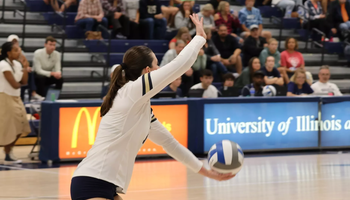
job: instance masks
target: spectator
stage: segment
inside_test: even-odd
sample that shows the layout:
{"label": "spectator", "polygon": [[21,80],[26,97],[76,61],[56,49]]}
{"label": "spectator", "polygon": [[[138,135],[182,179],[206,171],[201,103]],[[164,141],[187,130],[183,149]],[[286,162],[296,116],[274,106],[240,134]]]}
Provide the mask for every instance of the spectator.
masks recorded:
{"label": "spectator", "polygon": [[166,28],[167,22],[162,13],[161,8],[161,4],[159,0],[140,0],[140,19],[141,17],[140,23],[143,27],[143,29],[145,29],[144,33],[146,33],[146,39],[164,39],[166,31]]}
{"label": "spectator", "polygon": [[339,1],[334,1],[331,3],[328,16],[329,22],[332,26],[331,30],[333,34],[339,33],[339,37],[343,40],[347,37],[349,36],[350,28],[350,23],[349,19],[350,13],[350,2],[346,0],[337,0]]}
{"label": "spectator", "polygon": [[292,16],[291,17],[294,8],[296,7],[294,6],[302,5],[303,1],[301,0],[272,0],[272,5],[274,5],[282,9],[285,9],[285,14],[284,18],[291,18]]}
{"label": "spectator", "polygon": [[206,4],[201,8],[201,12],[198,13],[198,16],[200,20],[203,16],[203,24],[204,28],[211,28],[212,30],[216,30],[214,18],[213,14],[214,10],[212,5],[210,4]]}
{"label": "spectator", "polygon": [[265,74],[264,81],[266,85],[272,85],[274,84],[282,86],[284,85],[283,79],[280,74],[278,70],[274,67],[275,61],[273,56],[268,56],[266,59],[265,66],[262,70],[264,73]]}
{"label": "spectator", "polygon": [[207,65],[207,56],[202,48],[199,52],[199,53],[195,62],[192,67],[193,71],[194,78],[194,82],[197,83],[200,81],[200,72],[205,69],[206,69]]}
{"label": "spectator", "polygon": [[259,9],[253,7],[255,2],[255,0],[246,0],[245,5],[246,3],[246,7],[240,10],[239,15],[239,20],[241,25],[244,32],[243,34],[242,34],[244,38],[248,37],[250,33],[250,28],[253,24],[258,26],[258,35],[263,37],[268,41],[271,37],[271,32],[267,31],[263,31],[262,18],[261,14]]}
{"label": "spectator", "polygon": [[235,86],[241,88],[248,84],[252,83],[253,77],[254,72],[260,70],[261,70],[260,60],[256,57],[252,57],[249,62],[248,67],[247,67],[243,70],[241,75],[239,76],[235,82]]}
{"label": "spectator", "polygon": [[[62,90],[63,80],[61,72],[61,56],[59,52],[55,51],[56,47],[56,39],[50,36],[46,38],[45,44],[45,48],[39,49],[34,52],[33,63],[35,74],[35,81],[37,88],[37,93],[42,96],[46,96],[47,91],[50,85],[55,84],[55,89]],[[84,1],[86,0],[81,0]]]}
{"label": "spectator", "polygon": [[210,0],[209,3],[210,4],[212,5],[215,11],[217,11],[219,4],[221,1],[222,0]]}
{"label": "spectator", "polygon": [[130,23],[130,33],[128,39],[140,39],[140,25],[139,27],[140,15],[139,8],[140,0],[126,0],[124,1],[126,5],[125,15],[129,17]]}
{"label": "spectator", "polygon": [[221,58],[220,53],[211,39],[212,37],[211,29],[209,28],[205,28],[204,30],[207,36],[207,42],[203,47],[205,53],[207,57],[207,65],[209,69],[213,72],[214,82],[218,82],[220,81],[220,77],[219,74],[226,74],[228,71],[226,67],[221,63]]}
{"label": "spectator", "polygon": [[7,42],[2,45],[1,51],[0,74],[0,137],[0,146],[4,146],[5,156],[4,164],[17,164],[22,162],[13,156],[12,150],[19,137],[28,135],[31,131],[27,118],[27,114],[20,96],[20,89],[21,85],[27,84],[28,74],[28,65],[23,66],[17,61],[21,53],[19,46],[11,42]]}
{"label": "spectator", "polygon": [[223,78],[223,85],[219,90],[221,93],[226,90],[230,87],[233,87],[234,86],[235,78],[232,73],[228,73],[224,75]]}
{"label": "spectator", "polygon": [[277,49],[278,45],[278,41],[276,39],[272,38],[268,41],[268,46],[262,50],[260,54],[259,59],[261,63],[261,65],[264,65],[264,61],[265,62],[267,57],[270,56],[274,57],[275,61],[274,67],[277,68],[280,66],[280,53]]}
{"label": "spectator", "polygon": [[228,34],[227,27],[223,24],[218,27],[218,34],[214,36],[213,35],[212,41],[213,39],[214,44],[220,53],[221,58],[221,62],[226,66],[229,71],[233,72],[233,68],[235,68],[236,72],[241,75],[242,69],[242,62],[241,55],[240,57],[241,51],[240,46],[237,41],[233,36]]}
{"label": "spectator", "polygon": [[[88,38],[88,33],[89,35],[91,31],[96,31],[99,24],[101,24],[107,28],[108,22],[104,15],[100,0],[81,0],[79,4],[78,10],[77,14],[75,18],[76,25],[81,28],[85,30],[85,34]],[[104,37],[107,38],[107,34],[103,32]]]}
{"label": "spectator", "polygon": [[176,58],[178,54],[182,51],[186,44],[185,43],[183,40],[177,40],[175,46],[175,48],[173,49],[169,49],[164,55],[161,62],[160,67],[162,67],[169,63],[174,59]]}
{"label": "spectator", "polygon": [[172,16],[174,16],[177,12],[179,9],[178,7],[182,4],[181,0],[170,0],[169,2],[169,6],[166,6],[162,5],[161,8],[163,14],[167,21],[170,21]]}
{"label": "spectator", "polygon": [[[29,96],[31,100],[40,101],[44,100],[44,97],[41,96],[36,93],[37,88],[36,88],[34,76],[34,73],[32,73],[32,69],[29,65],[29,63],[24,54],[24,51],[19,47],[20,52],[20,54],[18,60],[22,65],[22,66],[28,70],[28,87],[30,96]],[[16,35],[11,35],[7,37],[7,42],[11,42],[16,45],[19,46],[19,41],[19,37]],[[23,89],[21,89],[21,99],[24,100],[24,96],[25,90]]]}
{"label": "spectator", "polygon": [[254,72],[252,78],[252,83],[248,84],[245,86],[243,88],[241,93],[243,97],[256,96],[263,96],[262,92],[263,90],[264,80],[265,74],[260,70],[258,70]]}
{"label": "spectator", "polygon": [[[61,5],[59,12],[64,12],[66,8],[67,10],[71,5],[75,5],[77,4],[77,0],[63,0],[64,2],[65,3]],[[56,2],[58,1],[56,0],[55,0]]]}
{"label": "spectator", "polygon": [[183,97],[182,90],[179,88],[181,84],[181,77],[178,78],[169,85],[162,90],[163,91],[167,91],[176,92],[176,96],[177,98],[182,97]]}
{"label": "spectator", "polygon": [[240,27],[240,23],[237,17],[231,14],[230,11],[230,4],[226,1],[221,1],[219,4],[218,8],[218,12],[214,15],[215,25],[218,26],[222,24],[225,24],[228,30],[228,34],[230,34],[235,37],[237,37],[236,33],[238,28]]}
{"label": "spectator", "polygon": [[319,94],[324,94],[328,95],[331,93],[332,96],[342,96],[342,94],[339,89],[337,85],[329,82],[330,76],[330,71],[328,66],[322,66],[320,69],[318,76],[320,80],[311,85],[311,87],[314,91],[314,93]]}
{"label": "spectator", "polygon": [[187,27],[183,27],[179,29],[176,36],[169,42],[169,49],[174,49],[175,47],[175,43],[176,45],[177,40],[181,40],[185,42],[185,44],[188,44],[190,42],[192,38]]}
{"label": "spectator", "polygon": [[288,87],[287,96],[305,96],[313,93],[314,91],[306,81],[306,74],[304,70],[302,69],[297,69],[295,72],[294,76],[293,76],[288,84]]}
{"label": "spectator", "polygon": [[[313,30],[311,29],[315,28],[323,32],[326,36],[326,38],[322,38],[327,40],[330,38],[331,28],[331,27],[326,19],[326,15],[324,14],[323,13],[322,7],[320,1],[321,0],[309,0],[305,2],[305,7],[308,8],[309,18],[308,17],[306,12],[306,15],[302,16],[304,25],[304,28],[309,28],[309,30]],[[310,19],[309,21],[307,20]]]}
{"label": "spectator", "polygon": [[215,86],[211,85],[213,81],[213,75],[211,71],[207,69],[206,69],[202,71],[200,79],[201,82],[197,84],[192,86],[191,89],[191,90],[196,89],[204,89],[203,98],[217,98],[218,96],[218,91]]}
{"label": "spectator", "polygon": [[285,43],[285,48],[286,50],[281,53],[281,65],[278,69],[283,78],[285,83],[288,84],[289,82],[289,77],[288,73],[293,74],[296,69],[299,68],[304,68],[305,64],[303,56],[300,52],[296,51],[298,48],[298,43],[296,39],[291,37],[287,39]]}
{"label": "spectator", "polygon": [[192,6],[190,1],[183,1],[183,2],[179,8],[179,11],[176,13],[175,18],[174,17],[172,21],[171,19],[170,27],[174,27],[177,30],[181,28],[182,27],[187,27],[191,36],[195,34],[195,27],[192,21],[193,20],[190,20],[189,16],[193,14],[193,11]]}
{"label": "spectator", "polygon": [[259,29],[257,25],[251,25],[250,29],[251,31],[250,35],[249,36],[244,42],[242,49],[243,55],[243,65],[245,66],[247,65],[249,60],[253,57],[259,57],[260,54],[264,48],[265,47],[267,47],[267,44],[266,39],[260,36],[259,35]]}

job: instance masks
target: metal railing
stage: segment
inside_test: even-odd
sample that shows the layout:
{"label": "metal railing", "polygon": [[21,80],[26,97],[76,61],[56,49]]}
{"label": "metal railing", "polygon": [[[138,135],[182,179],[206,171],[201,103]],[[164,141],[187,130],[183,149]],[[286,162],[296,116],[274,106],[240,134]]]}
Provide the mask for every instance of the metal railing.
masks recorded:
{"label": "metal railing", "polygon": [[[321,43],[322,43],[321,46],[322,50],[321,57],[321,65],[323,65],[324,61],[324,55],[325,51],[324,53],[325,47],[325,35],[326,37],[325,33],[324,33],[321,31],[315,28],[313,28],[312,30],[312,34],[314,32],[322,36],[323,39]],[[318,42],[313,41],[313,45],[314,44]]]}
{"label": "metal railing", "polygon": [[108,76],[108,70],[110,67],[110,62],[111,44],[111,34],[107,28],[100,24],[98,27],[98,29],[104,31],[102,32],[108,33],[105,35],[108,35],[108,40],[107,44],[104,40],[101,40],[101,43],[107,47],[107,54],[105,66],[103,67],[102,84],[102,92],[104,87],[106,80],[107,82]]}
{"label": "metal railing", "polygon": [[[305,45],[305,49],[307,52],[308,48],[308,43],[310,35],[309,33],[310,27],[310,18],[309,9],[302,5],[298,5],[297,8],[297,9],[301,8],[303,9],[306,14],[307,12],[307,19],[305,20],[309,21],[307,23],[307,27],[306,29],[307,31]],[[302,29],[304,28],[302,27],[301,27]],[[300,19],[300,16],[299,17]]]}
{"label": "metal railing", "polygon": [[61,50],[61,68],[62,70],[64,66],[64,62],[65,44],[66,34],[65,30],[66,26],[66,10],[67,8],[64,2],[65,1],[60,0],[56,0],[63,4],[64,8],[63,16],[61,13],[55,11],[54,13],[58,16],[62,18],[62,27],[58,26],[60,25],[54,24],[52,25],[51,29],[52,33],[55,28],[62,32],[62,42],[57,42],[55,43],[60,44]]}
{"label": "metal railing", "polygon": [[[23,12],[19,10],[15,10],[13,13],[13,17],[16,17],[16,13],[17,14],[23,17],[22,32],[22,42],[21,47],[24,48],[25,39],[26,35],[27,16],[27,4],[25,0],[21,0],[21,2],[23,5]],[[4,17],[4,8],[3,9],[3,13],[2,17]],[[2,1],[5,2],[5,0]],[[4,21],[4,19],[1,20]],[[4,2],[3,5],[4,6]],[[15,3],[15,0],[14,1]]]}

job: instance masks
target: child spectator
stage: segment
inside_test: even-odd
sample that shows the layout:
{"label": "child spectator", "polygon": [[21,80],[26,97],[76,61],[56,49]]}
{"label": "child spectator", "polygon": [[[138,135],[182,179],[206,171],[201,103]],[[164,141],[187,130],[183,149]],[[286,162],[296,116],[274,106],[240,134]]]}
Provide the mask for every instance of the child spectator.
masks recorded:
{"label": "child spectator", "polygon": [[206,4],[201,8],[201,12],[198,13],[198,16],[200,20],[203,16],[203,27],[206,28],[212,28],[210,29],[214,30],[216,29],[215,24],[213,13],[214,11],[213,6],[210,4]]}
{"label": "child spectator", "polygon": [[259,9],[253,7],[255,2],[255,0],[246,0],[245,5],[246,3],[246,7],[240,10],[239,15],[239,20],[241,25],[244,32],[243,34],[244,38],[248,37],[250,33],[250,27],[253,25],[257,25],[258,27],[258,35],[263,37],[267,40],[269,40],[271,37],[271,32],[267,31],[263,31],[262,18],[261,14]]}
{"label": "child spectator", "polygon": [[238,18],[231,14],[230,11],[230,4],[226,1],[221,1],[219,4],[218,8],[218,12],[214,15],[215,25],[218,26],[222,24],[225,24],[228,30],[228,34],[230,34],[235,37],[237,37],[236,33],[238,28],[240,27],[240,24]]}
{"label": "child spectator", "polygon": [[171,19],[171,22],[170,27],[174,27],[177,30],[181,28],[182,27],[187,27],[191,36],[195,34],[195,27],[193,23],[190,19],[189,16],[193,14],[193,11],[192,6],[190,1],[183,1],[183,2],[179,8],[179,10],[176,14],[172,21]]}
{"label": "child spectator", "polygon": [[319,76],[319,81],[318,81],[311,85],[311,87],[314,91],[314,93],[319,94],[323,94],[328,95],[331,93],[332,96],[341,96],[343,95],[340,91],[337,85],[329,82],[330,76],[331,76],[330,71],[328,66],[322,66],[319,71],[318,78]]}
{"label": "child spectator", "polygon": [[193,89],[204,89],[203,98],[217,98],[218,96],[218,91],[215,86],[211,85],[213,81],[213,75],[211,71],[207,69],[206,69],[202,71],[200,79],[201,82],[191,87],[191,91]]}
{"label": "child spectator", "polygon": [[249,62],[248,67],[245,68],[242,73],[237,79],[235,82],[235,86],[241,88],[248,84],[252,83],[253,76],[254,72],[259,70],[261,69],[260,60],[256,57],[252,57]]}
{"label": "child spectator", "polygon": [[335,1],[331,2],[331,3],[328,16],[329,22],[332,26],[331,30],[333,34],[339,33],[339,35],[340,39],[344,40],[348,35],[349,37],[350,25],[349,17],[350,15],[350,2],[346,0],[337,0],[339,1]]}
{"label": "child spectator", "polygon": [[179,29],[176,36],[169,42],[169,49],[174,49],[175,47],[175,43],[178,41],[176,40],[181,40],[185,42],[185,44],[188,44],[191,40],[192,38],[187,27],[183,27]]}
{"label": "child spectator", "polygon": [[273,56],[268,56],[266,59],[265,66],[266,67],[262,68],[262,72],[263,71],[265,75],[264,80],[266,85],[274,85],[272,84],[280,85],[280,86],[284,85],[283,79],[280,74],[278,70],[274,67],[275,61]]}
{"label": "child spectator", "polygon": [[213,37],[212,39],[216,47],[220,53],[221,58],[221,62],[226,66],[229,71],[234,72],[233,67],[236,71],[239,75],[242,71],[242,62],[241,55],[240,57],[241,51],[240,46],[235,38],[231,35],[229,35],[227,29],[226,25],[223,24],[218,27],[218,34],[214,36]]}
{"label": "child spectator", "polygon": [[229,89],[227,88],[232,87],[234,86],[235,78],[232,73],[228,73],[224,75],[223,76],[223,85],[219,90],[220,92],[224,92],[222,91]]}
{"label": "child spectator", "polygon": [[176,92],[176,96],[177,98],[179,97],[183,97],[182,90],[179,88],[181,84],[181,77],[178,78],[162,90],[163,91],[167,91]]}
{"label": "child spectator", "polygon": [[305,96],[313,93],[314,91],[306,81],[306,74],[304,70],[302,69],[297,69],[295,72],[295,73],[291,78],[290,82],[288,84],[288,89],[287,96]]}
{"label": "child spectator", "polygon": [[166,25],[167,23],[161,11],[161,4],[159,0],[140,0],[140,24],[142,25],[142,29],[145,29],[144,33],[146,33],[145,39],[164,39],[166,31]]}
{"label": "child spectator", "polygon": [[263,96],[262,91],[263,91],[264,79],[265,73],[260,70],[258,70],[254,72],[252,78],[252,83],[248,84],[249,85],[244,86],[241,93],[243,97],[256,96]]}
{"label": "child spectator", "polygon": [[259,35],[259,29],[257,25],[251,25],[250,28],[251,33],[249,37],[245,40],[242,48],[243,56],[243,65],[246,66],[247,66],[249,60],[253,57],[259,57],[260,54],[264,48],[265,47],[267,47],[267,44],[266,39],[260,36]]}
{"label": "child spectator", "polygon": [[265,62],[267,57],[270,56],[274,57],[275,61],[274,67],[277,68],[280,66],[280,53],[277,49],[278,45],[278,41],[276,39],[272,38],[268,41],[268,46],[263,49],[260,54],[259,58],[262,66],[264,65],[264,61]]}

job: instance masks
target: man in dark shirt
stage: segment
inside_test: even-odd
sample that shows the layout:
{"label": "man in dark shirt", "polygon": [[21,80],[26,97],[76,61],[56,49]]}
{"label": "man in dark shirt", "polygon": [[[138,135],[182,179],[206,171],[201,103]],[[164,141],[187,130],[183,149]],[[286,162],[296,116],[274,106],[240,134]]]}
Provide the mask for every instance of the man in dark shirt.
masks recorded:
{"label": "man in dark shirt", "polygon": [[163,15],[161,9],[161,4],[159,0],[140,0],[139,5],[140,21],[141,29],[145,31],[140,35],[144,35],[143,39],[164,39],[166,31],[166,24],[167,24],[166,20]]}
{"label": "man in dark shirt", "polygon": [[263,90],[264,81],[264,77],[265,75],[263,71],[259,70],[258,70],[254,72],[253,77],[253,83],[246,85],[242,90],[241,95],[245,97],[254,96],[263,96],[262,92]]}
{"label": "man in dark shirt", "polygon": [[241,52],[240,46],[235,38],[229,34],[228,33],[226,25],[223,24],[218,27],[218,34],[212,37],[212,40],[220,53],[221,58],[221,62],[226,66],[229,71],[233,71],[234,66],[235,68],[237,73],[241,75],[242,69],[242,62],[240,54]]}
{"label": "man in dark shirt", "polygon": [[246,66],[248,65],[249,60],[253,57],[259,57],[260,54],[264,47],[267,47],[267,44],[266,39],[260,36],[259,35],[259,29],[258,25],[254,25],[256,24],[250,26],[250,36],[245,40],[242,48],[243,54],[243,65]]}

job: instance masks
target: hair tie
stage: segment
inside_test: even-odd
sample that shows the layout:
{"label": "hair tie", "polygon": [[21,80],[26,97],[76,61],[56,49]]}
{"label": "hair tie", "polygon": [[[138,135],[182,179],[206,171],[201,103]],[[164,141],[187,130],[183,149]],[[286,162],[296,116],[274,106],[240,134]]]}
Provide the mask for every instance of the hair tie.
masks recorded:
{"label": "hair tie", "polygon": [[123,70],[125,70],[127,66],[125,63],[122,63],[120,64]]}

